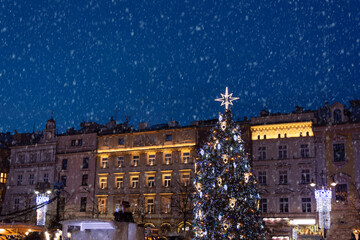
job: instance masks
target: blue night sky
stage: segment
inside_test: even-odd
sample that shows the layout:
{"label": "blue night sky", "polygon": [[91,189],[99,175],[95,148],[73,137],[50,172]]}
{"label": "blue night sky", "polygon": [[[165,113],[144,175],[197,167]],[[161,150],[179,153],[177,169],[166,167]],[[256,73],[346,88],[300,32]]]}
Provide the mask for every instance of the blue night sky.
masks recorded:
{"label": "blue night sky", "polygon": [[318,109],[326,100],[332,103],[338,101],[348,105],[349,100],[360,98],[360,28],[360,1],[305,1],[301,0],[285,1],[252,0],[246,1],[196,1],[192,0],[140,1],[74,1],[70,0],[58,1],[10,1],[2,0],[0,6],[0,131],[30,132],[34,127],[41,132],[54,109],[54,118],[61,133],[70,127],[78,128],[81,121],[95,121],[104,125],[118,108],[117,120],[122,123],[127,115],[131,116],[131,123],[136,126],[141,121],[147,121],[151,124],[165,123],[172,119],[179,121],[181,125],[187,125],[194,120],[215,118],[223,108],[215,100],[227,87],[239,99],[232,108],[236,118],[256,116],[265,106],[272,112],[290,112],[297,105],[310,109]]}

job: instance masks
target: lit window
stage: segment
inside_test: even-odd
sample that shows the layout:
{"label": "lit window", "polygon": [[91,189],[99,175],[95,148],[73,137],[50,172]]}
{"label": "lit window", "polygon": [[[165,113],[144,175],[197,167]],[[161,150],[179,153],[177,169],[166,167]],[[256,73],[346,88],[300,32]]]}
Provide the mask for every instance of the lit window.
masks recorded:
{"label": "lit window", "polygon": [[125,157],[121,156],[117,158],[117,166],[120,168],[125,166],[124,162],[124,158]]}
{"label": "lit window", "polygon": [[302,212],[304,213],[308,213],[306,212],[310,213],[311,211],[311,198],[302,198]]}
{"label": "lit window", "polygon": [[310,182],[310,170],[308,169],[302,169],[301,172],[301,183],[304,184],[309,184]]}
{"label": "lit window", "polygon": [[116,177],[115,180],[115,184],[117,189],[122,189],[124,184],[124,180],[122,176],[120,177]]}
{"label": "lit window", "polygon": [[88,174],[83,174],[82,177],[82,184],[80,185],[84,186],[87,186],[88,184]]}
{"label": "lit window", "polygon": [[163,186],[166,187],[170,187],[171,185],[171,175],[169,174],[167,174],[163,176]]}
{"label": "lit window", "polygon": [[266,160],[266,147],[259,147],[258,150],[258,160]]}
{"label": "lit window", "polygon": [[83,164],[82,168],[85,169],[87,169],[89,166],[89,158],[83,158]]}
{"label": "lit window", "polygon": [[267,199],[260,199],[260,209],[262,213],[267,213]]}
{"label": "lit window", "polygon": [[101,168],[108,168],[108,158],[102,158],[101,164]]}
{"label": "lit window", "polygon": [[81,197],[80,208],[80,212],[85,212],[86,210],[87,197]]}
{"label": "lit window", "polygon": [[278,149],[279,159],[287,159],[287,146],[285,145],[280,145],[282,146],[278,146]]}
{"label": "lit window", "polygon": [[161,209],[162,213],[165,213],[166,214],[171,212],[171,197],[169,196],[163,196],[161,199]]}
{"label": "lit window", "polygon": [[258,174],[258,181],[260,185],[267,185],[267,172],[265,171],[259,171]]}
{"label": "lit window", "polygon": [[105,214],[106,212],[106,199],[104,198],[100,198],[98,202],[99,209],[99,213],[101,214]]}
{"label": "lit window", "polygon": [[139,186],[139,176],[131,176],[131,187],[134,188],[138,188]]}
{"label": "lit window", "polygon": [[107,177],[99,177],[99,183],[100,189],[106,189],[107,187]]}
{"label": "lit window", "polygon": [[300,147],[300,152],[301,158],[309,158],[309,145],[307,144],[301,144]]}
{"label": "lit window", "polygon": [[139,161],[140,157],[138,156],[133,156],[132,162],[132,166],[136,166],[134,167],[139,166]]}
{"label": "lit window", "polygon": [[148,156],[148,165],[152,166],[155,165],[155,155],[153,154],[149,155]]}
{"label": "lit window", "polygon": [[288,184],[288,179],[287,172],[286,170],[284,171],[279,171],[279,184]]}
{"label": "lit window", "polygon": [[147,187],[151,188],[155,187],[155,176],[147,176]]}
{"label": "lit window", "polygon": [[151,214],[155,213],[155,203],[154,198],[147,198],[146,204],[147,212]]}
{"label": "lit window", "polygon": [[190,182],[190,173],[183,173],[181,176],[181,182],[183,186],[189,186]]}
{"label": "lit window", "polygon": [[345,160],[345,148],[344,144],[333,144],[333,152],[334,162],[344,162]]}
{"label": "lit window", "polygon": [[7,173],[0,173],[0,183],[6,183],[7,181]]}
{"label": "lit window", "polygon": [[183,158],[183,163],[186,164],[190,163],[190,152],[183,152],[183,156],[182,160]]}
{"label": "lit window", "polygon": [[166,153],[164,158],[164,162],[166,165],[170,165],[171,163],[172,158],[172,154],[170,153]]}
{"label": "lit window", "polygon": [[288,213],[289,211],[289,205],[288,198],[280,198],[280,212],[283,213]]}

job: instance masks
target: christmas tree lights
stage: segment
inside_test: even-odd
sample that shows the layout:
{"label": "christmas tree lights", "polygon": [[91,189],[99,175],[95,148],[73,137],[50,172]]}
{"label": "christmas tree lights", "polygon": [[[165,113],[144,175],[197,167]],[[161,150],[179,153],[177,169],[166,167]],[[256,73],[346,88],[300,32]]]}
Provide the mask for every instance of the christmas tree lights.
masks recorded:
{"label": "christmas tree lights", "polygon": [[223,99],[215,99],[222,102],[226,109],[224,114],[219,114],[219,119],[217,124],[212,130],[208,142],[200,149],[196,163],[196,173],[193,184],[197,187],[194,193],[194,227],[195,235],[194,239],[198,240],[213,239],[265,239],[264,234],[264,229],[258,206],[260,198],[257,188],[255,178],[252,173],[247,154],[245,153],[242,140],[239,126],[233,121],[231,111],[227,106],[232,105],[232,101],[238,99],[232,97],[232,94],[228,94],[228,90],[226,87],[226,93],[222,95]]}

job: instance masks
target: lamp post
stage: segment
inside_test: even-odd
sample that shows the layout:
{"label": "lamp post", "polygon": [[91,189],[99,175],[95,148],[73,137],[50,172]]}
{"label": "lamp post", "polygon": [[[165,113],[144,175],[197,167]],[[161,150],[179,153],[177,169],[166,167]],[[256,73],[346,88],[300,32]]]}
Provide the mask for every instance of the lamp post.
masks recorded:
{"label": "lamp post", "polygon": [[[321,180],[321,184],[318,189],[315,189],[315,197],[317,205],[318,218],[319,220],[318,224],[323,230],[323,236],[325,240],[326,240],[326,232],[329,228],[330,230],[331,221],[330,214],[331,210],[331,206],[332,192],[331,188],[327,188],[325,182],[324,175],[325,175],[323,171],[322,170],[320,174]],[[310,185],[310,186],[315,187],[317,186],[313,180]],[[332,186],[336,186],[336,181],[335,183],[334,179],[330,185]]]}
{"label": "lamp post", "polygon": [[45,203],[49,201],[49,196],[51,193],[51,188],[50,183],[46,182],[38,182],[36,188],[35,187],[36,200],[36,204],[39,205],[44,204],[41,208],[38,208],[37,211],[37,225],[42,226],[46,225],[45,224],[46,219],[47,203],[46,205]]}

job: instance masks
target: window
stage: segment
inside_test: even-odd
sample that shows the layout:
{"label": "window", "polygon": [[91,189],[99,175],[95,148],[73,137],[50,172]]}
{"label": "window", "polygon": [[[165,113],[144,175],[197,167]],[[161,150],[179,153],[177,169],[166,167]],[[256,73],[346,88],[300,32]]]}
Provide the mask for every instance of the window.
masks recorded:
{"label": "window", "polygon": [[119,138],[118,145],[124,145],[124,139],[123,138]]}
{"label": "window", "polygon": [[335,187],[335,199],[337,203],[342,203],[347,201],[347,184],[337,184]]}
{"label": "window", "polygon": [[301,172],[301,183],[304,184],[309,184],[310,182],[310,170],[308,169],[302,169]]}
{"label": "window", "polygon": [[135,167],[139,165],[139,161],[140,157],[137,155],[138,156],[133,156],[132,162],[132,166],[136,166]]}
{"label": "window", "polygon": [[171,212],[171,197],[169,196],[163,196],[161,199],[161,212],[166,214]]}
{"label": "window", "polygon": [[172,135],[171,134],[167,134],[166,137],[166,141],[172,141]]}
{"label": "window", "polygon": [[89,167],[89,158],[83,158],[83,164],[82,168],[84,169],[88,169]]}
{"label": "window", "polygon": [[22,178],[23,176],[22,175],[18,175],[17,184],[18,185],[22,185]]}
{"label": "window", "polygon": [[81,197],[80,210],[80,212],[85,212],[86,210],[87,197]]}
{"label": "window", "polygon": [[139,186],[139,176],[131,176],[131,188],[138,188]]}
{"label": "window", "polygon": [[82,146],[82,139],[79,139],[78,142],[78,146]]}
{"label": "window", "polygon": [[147,179],[147,187],[151,188],[155,187],[155,176],[148,176]]}
{"label": "window", "polygon": [[24,163],[25,161],[25,156],[23,154],[19,154],[17,159],[17,163]]}
{"label": "window", "polygon": [[288,213],[289,211],[289,207],[288,198],[280,198],[280,213]]}
{"label": "window", "polygon": [[149,154],[148,157],[148,165],[152,166],[155,165],[155,157],[156,159],[155,154]]}
{"label": "window", "polygon": [[34,174],[30,174],[29,177],[29,185],[34,185]]}
{"label": "window", "polygon": [[181,175],[181,182],[183,186],[189,186],[190,182],[190,173],[184,173],[182,174]]}
{"label": "window", "polygon": [[20,199],[19,198],[15,198],[14,201],[14,209],[15,211],[19,211],[20,203]]}
{"label": "window", "polygon": [[122,176],[118,177],[116,177],[115,180],[115,185],[117,189],[122,189],[124,186],[124,180]]}
{"label": "window", "polygon": [[186,164],[190,163],[190,152],[183,152],[183,156],[182,160],[183,158],[183,163]]}
{"label": "window", "polygon": [[83,174],[82,177],[82,181],[81,185],[84,186],[88,186],[88,174]]}
{"label": "window", "polygon": [[67,181],[67,176],[63,175],[62,177],[61,175],[61,182],[65,188]]}
{"label": "window", "polygon": [[266,135],[264,135],[264,141],[266,139]]}
{"label": "window", "polygon": [[6,183],[7,181],[7,173],[0,173],[0,183]]}
{"label": "window", "polygon": [[49,175],[50,174],[46,173],[44,175],[43,181],[45,182],[49,182]]}
{"label": "window", "polygon": [[172,154],[170,153],[166,153],[165,155],[164,162],[166,165],[170,165],[171,163]]}
{"label": "window", "polygon": [[62,170],[67,170],[68,160],[69,159],[62,159]]}
{"label": "window", "polygon": [[100,189],[107,189],[107,177],[100,177],[99,180]]}
{"label": "window", "polygon": [[76,146],[76,140],[71,140],[71,146]]}
{"label": "window", "polygon": [[287,171],[285,170],[283,171],[279,171],[279,184],[288,184],[288,180]]}
{"label": "window", "polygon": [[124,157],[123,156],[119,156],[117,159],[117,166],[120,168],[125,166],[124,161]]}
{"label": "window", "polygon": [[267,199],[260,199],[260,209],[262,213],[267,213]]}
{"label": "window", "polygon": [[300,147],[300,152],[301,158],[309,158],[309,145],[307,144],[301,144]]}
{"label": "window", "polygon": [[163,186],[166,187],[170,187],[171,185],[171,175],[164,175],[163,178]]}
{"label": "window", "polygon": [[101,198],[98,200],[99,212],[101,214],[105,214],[106,212],[106,200],[105,198]]}
{"label": "window", "polygon": [[302,212],[305,213],[310,213],[311,211],[311,198],[302,198]]}
{"label": "window", "polygon": [[46,153],[45,156],[45,161],[50,162],[51,160],[51,153]]}
{"label": "window", "polygon": [[281,145],[277,147],[279,148],[278,149],[279,159],[287,159],[287,146],[285,145]]}
{"label": "window", "polygon": [[147,212],[150,213],[150,214],[155,213],[155,207],[154,198],[148,198],[146,202],[146,204]]}
{"label": "window", "polygon": [[344,144],[333,144],[333,150],[334,158],[334,162],[341,162],[345,161],[345,148]]}
{"label": "window", "polygon": [[258,160],[266,160],[266,147],[259,147],[258,150]]}
{"label": "window", "polygon": [[334,123],[341,123],[342,119],[341,112],[342,111],[338,109],[334,111]]}
{"label": "window", "polygon": [[260,185],[267,185],[267,172],[265,171],[259,171],[258,174],[258,181]]}
{"label": "window", "polygon": [[108,158],[102,158],[101,164],[101,168],[108,168]]}

